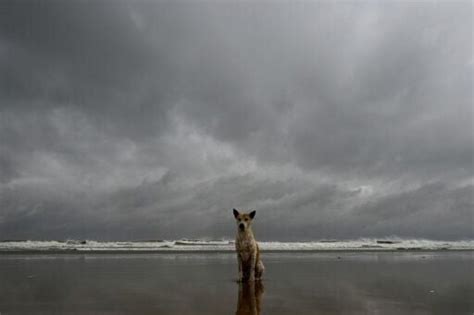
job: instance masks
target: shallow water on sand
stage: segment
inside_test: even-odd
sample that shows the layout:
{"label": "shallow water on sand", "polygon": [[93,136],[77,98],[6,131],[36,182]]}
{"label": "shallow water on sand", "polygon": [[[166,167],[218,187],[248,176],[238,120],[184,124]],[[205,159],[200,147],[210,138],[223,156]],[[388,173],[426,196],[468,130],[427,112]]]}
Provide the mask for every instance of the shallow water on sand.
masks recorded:
{"label": "shallow water on sand", "polygon": [[328,252],[322,253],[263,253],[263,259],[267,270],[263,284],[254,286],[240,285],[235,282],[237,267],[235,255],[230,253],[126,254],[59,254],[53,255],[31,254],[0,254],[0,314],[220,314],[447,314],[474,314],[474,252],[366,252]]}

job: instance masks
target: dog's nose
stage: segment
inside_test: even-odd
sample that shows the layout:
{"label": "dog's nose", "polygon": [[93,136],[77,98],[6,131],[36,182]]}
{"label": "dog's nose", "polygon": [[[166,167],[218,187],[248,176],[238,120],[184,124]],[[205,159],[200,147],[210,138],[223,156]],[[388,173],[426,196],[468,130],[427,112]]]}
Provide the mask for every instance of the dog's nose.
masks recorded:
{"label": "dog's nose", "polygon": [[239,227],[242,231],[245,227],[246,226],[242,223],[241,224],[240,222]]}

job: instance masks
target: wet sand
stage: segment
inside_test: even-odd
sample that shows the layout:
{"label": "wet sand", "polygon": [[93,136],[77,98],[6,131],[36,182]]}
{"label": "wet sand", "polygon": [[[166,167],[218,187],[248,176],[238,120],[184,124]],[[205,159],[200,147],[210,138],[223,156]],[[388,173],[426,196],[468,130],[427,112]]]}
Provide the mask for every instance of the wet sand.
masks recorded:
{"label": "wet sand", "polygon": [[461,314],[474,315],[474,252],[350,252],[298,253],[264,253],[263,258],[267,271],[263,285],[252,286],[236,284],[235,279],[237,264],[234,254],[227,253],[133,254],[0,254],[0,315],[15,314],[253,314]]}

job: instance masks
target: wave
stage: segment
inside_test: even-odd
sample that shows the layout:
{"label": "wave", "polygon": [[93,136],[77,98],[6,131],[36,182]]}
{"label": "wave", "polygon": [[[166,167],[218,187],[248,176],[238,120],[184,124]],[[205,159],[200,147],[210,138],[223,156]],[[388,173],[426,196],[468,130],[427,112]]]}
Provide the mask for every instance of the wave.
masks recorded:
{"label": "wave", "polygon": [[[0,252],[20,252],[24,251],[53,252],[103,252],[124,251],[137,252],[196,251],[206,251],[225,252],[234,250],[234,242],[229,240],[191,240],[183,239],[181,240],[137,241],[111,241],[107,242],[87,240],[45,241],[23,240],[10,240],[0,242]],[[363,251],[391,250],[395,251],[406,250],[474,250],[474,240],[452,241],[440,241],[421,239],[360,239],[356,240],[333,240],[329,241],[325,240],[298,242],[258,242],[262,251],[342,251],[346,250]]]}

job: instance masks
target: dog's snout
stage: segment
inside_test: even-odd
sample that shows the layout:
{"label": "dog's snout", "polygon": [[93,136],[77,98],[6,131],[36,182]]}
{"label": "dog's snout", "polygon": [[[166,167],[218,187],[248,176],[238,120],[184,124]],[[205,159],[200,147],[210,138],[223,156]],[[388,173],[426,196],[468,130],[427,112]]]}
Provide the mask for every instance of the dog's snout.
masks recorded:
{"label": "dog's snout", "polygon": [[240,223],[239,226],[240,229],[243,230],[245,229],[245,225],[242,223]]}

